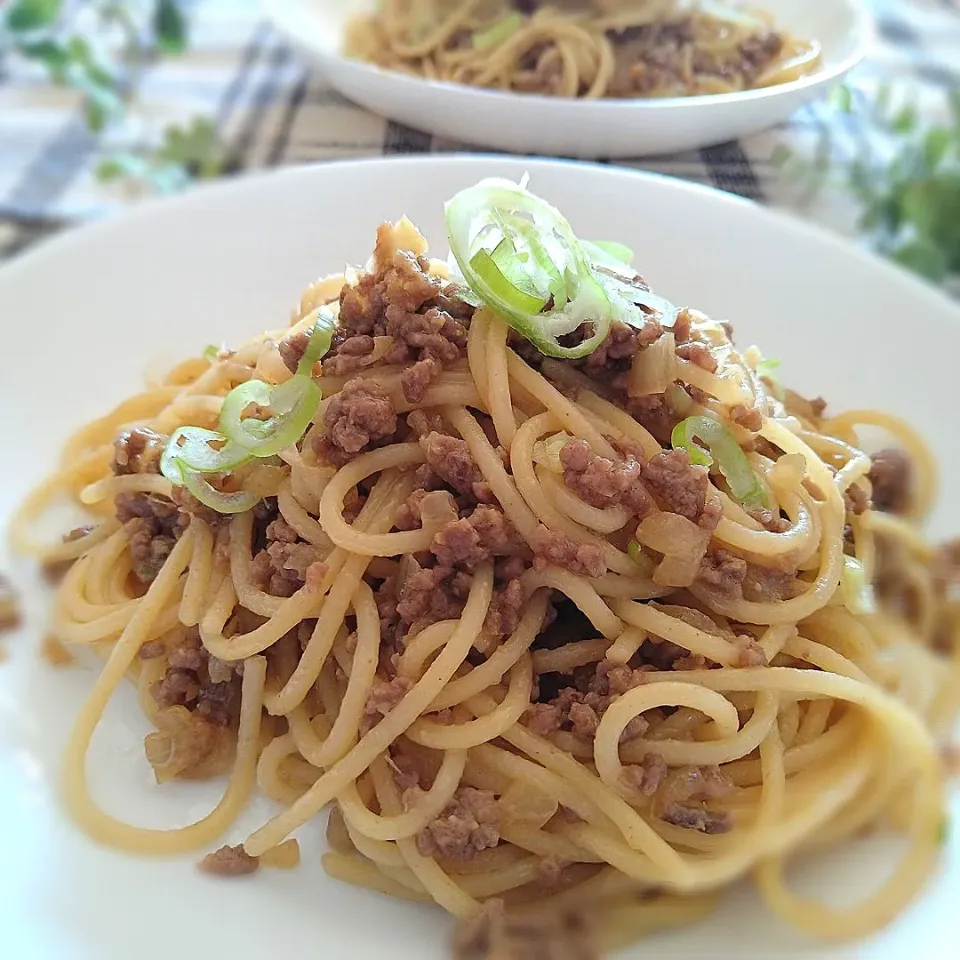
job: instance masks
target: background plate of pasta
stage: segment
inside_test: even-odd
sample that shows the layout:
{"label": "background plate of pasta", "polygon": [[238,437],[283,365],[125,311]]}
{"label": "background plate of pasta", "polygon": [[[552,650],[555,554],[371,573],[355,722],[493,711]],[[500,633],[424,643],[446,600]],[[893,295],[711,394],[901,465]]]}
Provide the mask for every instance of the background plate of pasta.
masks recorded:
{"label": "background plate of pasta", "polygon": [[60,238],[0,272],[1,380],[10,398],[0,499],[6,529],[1,568],[22,597],[23,627],[3,637],[0,673],[0,954],[20,958],[163,958],[172,952],[418,958],[643,956],[888,957],[937,952],[953,933],[960,864],[950,833],[952,735],[958,701],[954,405],[960,316],[955,307],[905,274],[818,232],[720,193],[624,171],[536,161],[432,158],[297,169],[213,188]]}
{"label": "background plate of pasta", "polygon": [[707,0],[447,0],[268,0],[267,8],[276,26],[323,70],[332,85],[349,98],[379,114],[447,139],[510,151],[587,158],[632,157],[694,149],[750,134],[786,119],[797,107],[840,78],[864,56],[871,32],[870,18],[860,0],[770,0],[756,4]]}

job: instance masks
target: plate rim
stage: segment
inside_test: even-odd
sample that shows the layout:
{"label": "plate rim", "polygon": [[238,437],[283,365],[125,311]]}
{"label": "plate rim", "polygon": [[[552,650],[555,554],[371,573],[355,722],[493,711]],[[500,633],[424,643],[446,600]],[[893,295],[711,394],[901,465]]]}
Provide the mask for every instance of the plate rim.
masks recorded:
{"label": "plate rim", "polygon": [[[261,8],[272,24],[288,42],[313,57],[319,69],[329,76],[329,72],[343,66],[381,81],[386,79],[407,87],[424,87],[446,98],[473,97],[508,107],[512,104],[539,110],[614,113],[635,111],[657,113],[667,110],[689,110],[713,106],[750,103],[803,92],[824,84],[834,83],[863,61],[877,38],[876,20],[868,8],[866,0],[842,0],[850,9],[853,19],[855,44],[853,50],[835,65],[786,83],[765,87],[727,93],[657,98],[602,98],[594,99],[555,97],[534,93],[522,94],[412,76],[309,45],[293,30],[294,20],[287,0],[260,0]],[[302,8],[306,0],[294,0]]]}
{"label": "plate rim", "polygon": [[460,152],[350,158],[259,170],[205,184],[177,195],[145,198],[117,213],[67,228],[0,265],[0,286],[15,281],[18,273],[40,268],[45,260],[68,254],[73,245],[82,245],[102,235],[128,231],[130,224],[148,223],[155,216],[176,217],[210,198],[259,190],[259,185],[273,181],[323,178],[325,170],[357,169],[374,171],[395,166],[432,167],[477,165],[514,167],[521,176],[526,166],[533,175],[538,169],[583,168],[606,177],[658,184],[660,189],[690,194],[701,203],[721,204],[816,243],[827,246],[873,270],[879,270],[910,293],[949,315],[960,325],[960,304],[945,292],[893,262],[886,260],[833,229],[778,208],[769,206],[711,186],[654,171],[574,159],[504,155],[488,152]]}

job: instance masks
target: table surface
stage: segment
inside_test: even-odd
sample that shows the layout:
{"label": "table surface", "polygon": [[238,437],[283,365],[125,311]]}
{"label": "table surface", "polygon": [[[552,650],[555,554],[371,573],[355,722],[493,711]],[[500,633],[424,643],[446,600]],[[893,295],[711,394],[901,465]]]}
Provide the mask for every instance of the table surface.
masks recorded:
{"label": "table surface", "polygon": [[[327,160],[380,155],[462,151],[469,148],[379,118],[343,99],[284,42],[264,19],[255,0],[193,0],[191,47],[182,57],[161,60],[144,72],[138,87],[137,121],[118,135],[132,142],[150,142],[167,125],[202,115],[212,118],[234,166],[241,171]],[[37,69],[12,62],[0,76],[0,259],[9,257],[74,224],[116,212],[136,199],[98,183],[94,170],[103,144],[86,128],[75,94],[49,85]],[[666,157],[631,161],[624,165],[700,182],[781,208],[856,236],[854,211],[842,191],[827,186],[813,201],[802,201],[783,176],[776,159],[786,151],[811,157],[821,144],[840,155],[864,148],[883,150],[883,144],[868,120],[819,101],[802,109],[784,125],[746,139]],[[853,89],[867,98],[881,83],[893,86],[894,96],[914,98],[923,117],[933,120],[945,107],[945,89],[960,86],[960,2],[956,0],[870,0],[877,22],[877,42],[866,62],[850,76]]]}

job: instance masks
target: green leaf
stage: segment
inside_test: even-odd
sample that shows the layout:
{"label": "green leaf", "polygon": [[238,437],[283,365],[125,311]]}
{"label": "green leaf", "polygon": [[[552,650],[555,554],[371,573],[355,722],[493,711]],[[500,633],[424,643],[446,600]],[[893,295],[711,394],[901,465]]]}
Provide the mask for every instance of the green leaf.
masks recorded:
{"label": "green leaf", "polygon": [[959,134],[960,132],[960,86],[950,86],[947,91],[947,104],[953,119],[954,124]]}
{"label": "green leaf", "polygon": [[891,251],[890,258],[904,267],[922,276],[935,282],[941,282],[948,273],[948,264],[941,250],[934,244],[924,238],[918,238],[903,243]]}
{"label": "green leaf", "polygon": [[907,103],[902,106],[893,117],[890,123],[891,130],[895,133],[903,135],[913,132],[917,127],[919,120],[919,115],[915,104]]}
{"label": "green leaf", "polygon": [[831,91],[830,99],[835,108],[844,113],[851,113],[853,110],[853,97],[851,89],[842,83]]}
{"label": "green leaf", "polygon": [[15,0],[6,16],[7,27],[14,32],[23,32],[48,27],[55,22],[61,11],[61,0]]}
{"label": "green leaf", "polygon": [[148,162],[135,154],[119,153],[103,158],[99,163],[96,170],[97,178],[104,182],[110,182],[124,178],[143,179],[149,175],[150,169]]}
{"label": "green leaf", "polygon": [[157,0],[153,18],[153,28],[157,44],[161,51],[170,55],[180,54],[185,50],[187,43],[187,25],[183,13],[175,0]]}
{"label": "green leaf", "polygon": [[164,135],[164,143],[157,153],[157,159],[181,166],[194,176],[203,179],[215,177],[222,172],[225,160],[225,150],[218,140],[216,131],[212,123],[204,118],[196,118],[186,127],[174,126],[168,127]]}
{"label": "green leaf", "polygon": [[87,74],[78,72],[67,76],[68,85],[83,94],[85,101],[84,106],[87,122],[92,131],[99,132],[112,120],[120,116],[124,109],[123,102],[115,91],[92,80]]}
{"label": "green leaf", "polygon": [[63,82],[66,70],[72,59],[68,49],[63,45],[53,40],[44,40],[32,43],[25,43],[18,46],[20,54],[29,59],[42,63],[47,69],[55,81]]}
{"label": "green leaf", "polygon": [[86,39],[80,36],[74,36],[67,42],[67,50],[77,65],[86,75],[92,83],[104,87],[115,87],[118,79],[108,63],[103,60]]}
{"label": "green leaf", "polygon": [[892,86],[888,83],[883,83],[877,89],[874,104],[875,110],[879,117],[886,118],[889,111],[892,99]]}
{"label": "green leaf", "polygon": [[951,146],[956,146],[956,134],[948,128],[938,126],[930,128],[925,134],[923,144],[923,153],[928,170],[935,171],[950,151]]}

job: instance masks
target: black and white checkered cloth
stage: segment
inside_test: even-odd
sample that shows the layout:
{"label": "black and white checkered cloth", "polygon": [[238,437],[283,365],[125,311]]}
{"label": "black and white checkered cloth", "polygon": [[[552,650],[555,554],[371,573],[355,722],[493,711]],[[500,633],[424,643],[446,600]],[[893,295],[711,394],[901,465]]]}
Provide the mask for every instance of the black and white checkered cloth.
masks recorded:
{"label": "black and white checkered cloth", "polygon": [[[160,61],[143,75],[138,92],[141,143],[169,124],[201,115],[212,117],[234,165],[241,170],[342,158],[465,150],[465,145],[441,140],[375,116],[341,98],[261,19],[255,0],[193,0],[191,46],[184,56]],[[96,162],[103,145],[87,129],[73,93],[50,86],[39,71],[12,63],[0,77],[0,258],[14,254],[70,224],[106,215],[130,201],[96,181]],[[960,0],[872,0],[880,41],[867,62],[850,79],[867,93],[881,83],[890,83],[918,99],[922,114],[943,108],[945,87],[960,86]],[[859,121],[821,102],[804,108],[782,127],[739,141],[662,158],[632,162],[627,165],[704,183],[778,207],[791,205],[773,160],[779,145],[806,152],[826,128],[839,139],[862,140],[866,131],[855,129]],[[851,228],[840,195],[827,193],[805,214],[842,229]]]}

